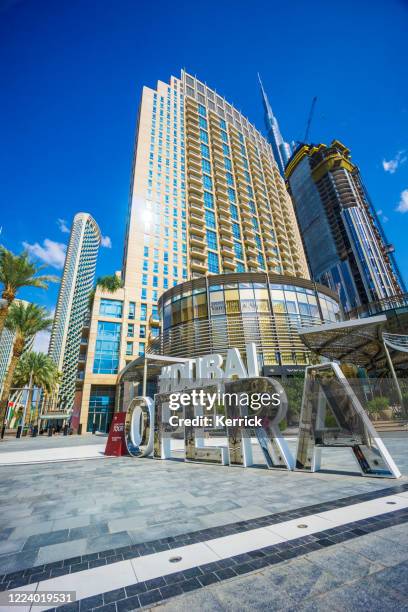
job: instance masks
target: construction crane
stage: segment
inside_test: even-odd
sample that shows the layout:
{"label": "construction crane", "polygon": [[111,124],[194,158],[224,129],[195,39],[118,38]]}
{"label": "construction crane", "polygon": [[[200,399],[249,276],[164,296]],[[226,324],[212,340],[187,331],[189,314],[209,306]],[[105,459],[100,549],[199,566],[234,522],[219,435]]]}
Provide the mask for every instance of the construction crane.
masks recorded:
{"label": "construction crane", "polygon": [[312,102],[308,119],[305,134],[303,140],[304,143],[307,143],[308,138],[310,130],[311,123],[313,118],[314,111],[317,99],[316,95],[312,101]]}

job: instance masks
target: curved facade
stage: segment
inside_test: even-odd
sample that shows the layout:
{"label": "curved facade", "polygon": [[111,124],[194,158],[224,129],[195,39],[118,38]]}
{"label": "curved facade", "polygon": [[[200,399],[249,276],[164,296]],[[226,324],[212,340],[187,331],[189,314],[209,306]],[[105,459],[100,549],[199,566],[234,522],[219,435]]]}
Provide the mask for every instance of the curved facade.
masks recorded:
{"label": "curved facade", "polygon": [[155,346],[156,350],[166,356],[194,357],[216,352],[225,353],[228,348],[235,347],[245,354],[245,345],[250,342],[256,343],[262,366],[305,366],[309,361],[310,353],[299,337],[298,327],[317,325],[327,322],[334,322],[339,319],[339,309],[337,295],[329,289],[305,279],[279,275],[269,275],[262,273],[236,273],[199,278],[180,284],[165,292],[159,300],[159,310],[161,318],[161,329],[160,346]]}

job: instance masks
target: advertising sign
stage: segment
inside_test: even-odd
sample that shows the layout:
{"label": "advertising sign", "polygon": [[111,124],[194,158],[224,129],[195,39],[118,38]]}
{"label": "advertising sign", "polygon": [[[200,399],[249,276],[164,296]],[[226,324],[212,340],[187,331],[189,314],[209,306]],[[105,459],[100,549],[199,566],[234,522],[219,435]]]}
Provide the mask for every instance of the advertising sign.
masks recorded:
{"label": "advertising sign", "polygon": [[128,455],[128,453],[125,436],[125,430],[126,412],[119,412],[114,415],[110,429],[108,439],[105,450],[105,455],[112,456],[121,456]]}

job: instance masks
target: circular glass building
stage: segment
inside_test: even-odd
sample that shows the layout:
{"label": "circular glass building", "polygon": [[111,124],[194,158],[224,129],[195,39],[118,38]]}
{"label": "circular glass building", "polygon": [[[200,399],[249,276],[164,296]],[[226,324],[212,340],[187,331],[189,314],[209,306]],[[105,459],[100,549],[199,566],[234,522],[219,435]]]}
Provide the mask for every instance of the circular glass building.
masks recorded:
{"label": "circular glass building", "polygon": [[338,296],[328,288],[305,279],[279,275],[268,275],[264,273],[232,273],[229,274],[205,276],[182,283],[163,293],[159,301],[159,310],[161,321],[161,334],[154,344],[154,351],[163,355],[183,357],[194,357],[214,353],[225,354],[228,348],[236,346],[245,356],[245,344],[255,342],[264,372],[278,374],[302,368],[309,363],[310,352],[301,340],[298,331],[299,326],[306,327],[340,320]]}

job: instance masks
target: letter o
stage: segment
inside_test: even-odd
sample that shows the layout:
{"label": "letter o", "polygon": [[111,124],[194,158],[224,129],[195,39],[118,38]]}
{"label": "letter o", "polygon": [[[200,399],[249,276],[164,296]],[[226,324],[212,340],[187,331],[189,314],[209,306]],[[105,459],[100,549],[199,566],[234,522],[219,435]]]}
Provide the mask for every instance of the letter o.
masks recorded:
{"label": "letter o", "polygon": [[154,421],[154,401],[148,397],[136,397],[130,402],[126,416],[125,425],[125,437],[127,449],[130,455],[136,457],[147,457],[152,453],[153,449]]}

